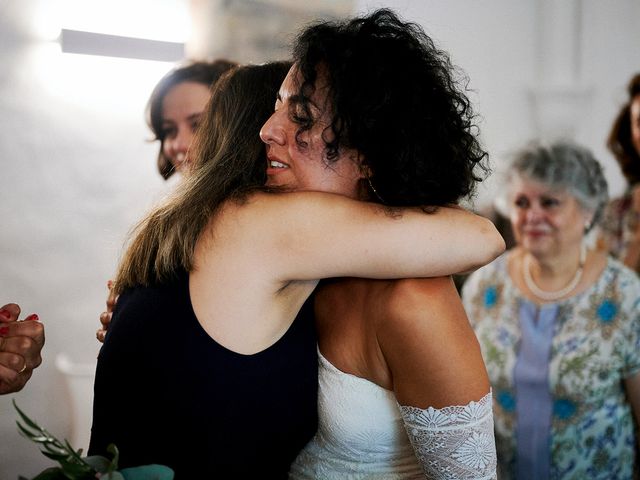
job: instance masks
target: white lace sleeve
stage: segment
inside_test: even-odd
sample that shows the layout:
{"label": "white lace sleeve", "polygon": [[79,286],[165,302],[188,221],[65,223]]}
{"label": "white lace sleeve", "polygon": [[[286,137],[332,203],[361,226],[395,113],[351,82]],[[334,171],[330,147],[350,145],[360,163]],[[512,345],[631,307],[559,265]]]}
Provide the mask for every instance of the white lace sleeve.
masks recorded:
{"label": "white lace sleeve", "polygon": [[407,406],[399,406],[409,438],[427,478],[440,480],[465,479],[496,479],[496,454],[492,408],[492,394],[490,392],[478,402],[472,402],[464,406],[452,406],[439,409],[430,408],[424,409]]}

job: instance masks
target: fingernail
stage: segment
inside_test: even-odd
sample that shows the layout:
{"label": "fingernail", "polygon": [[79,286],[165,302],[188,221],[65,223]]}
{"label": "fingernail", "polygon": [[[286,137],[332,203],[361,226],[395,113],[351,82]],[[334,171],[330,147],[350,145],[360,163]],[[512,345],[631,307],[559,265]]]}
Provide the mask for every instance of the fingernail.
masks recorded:
{"label": "fingernail", "polygon": [[37,314],[32,314],[25,318],[25,321],[39,321],[39,318]]}
{"label": "fingernail", "polygon": [[9,331],[9,327],[5,326],[4,327],[0,327],[0,336],[4,336],[8,335]]}

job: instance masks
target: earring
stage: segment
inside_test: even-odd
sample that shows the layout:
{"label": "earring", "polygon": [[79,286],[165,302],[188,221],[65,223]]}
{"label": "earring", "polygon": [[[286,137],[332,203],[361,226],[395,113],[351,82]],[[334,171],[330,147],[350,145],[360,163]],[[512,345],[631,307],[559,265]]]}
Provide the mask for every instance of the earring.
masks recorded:
{"label": "earring", "polygon": [[382,198],[377,191],[373,185],[369,176],[367,175],[366,177],[368,184],[370,188],[378,199],[379,199],[382,204],[385,204],[384,200]]}

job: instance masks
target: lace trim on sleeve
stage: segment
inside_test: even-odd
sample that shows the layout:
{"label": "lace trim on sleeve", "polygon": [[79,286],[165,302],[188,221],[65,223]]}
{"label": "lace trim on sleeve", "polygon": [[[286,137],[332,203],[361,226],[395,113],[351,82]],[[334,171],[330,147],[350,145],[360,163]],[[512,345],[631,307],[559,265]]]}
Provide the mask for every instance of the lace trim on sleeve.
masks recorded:
{"label": "lace trim on sleeve", "polygon": [[477,402],[473,401],[464,406],[451,406],[440,409],[429,408],[425,409],[399,405],[408,435],[417,457],[427,477],[438,480],[465,479],[496,479],[496,454],[492,408],[492,393],[490,392]]}

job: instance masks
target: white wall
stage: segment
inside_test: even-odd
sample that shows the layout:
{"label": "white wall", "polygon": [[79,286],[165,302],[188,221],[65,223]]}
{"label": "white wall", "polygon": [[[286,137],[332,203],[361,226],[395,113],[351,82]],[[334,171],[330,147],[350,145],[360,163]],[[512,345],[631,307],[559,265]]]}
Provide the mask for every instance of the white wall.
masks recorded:
{"label": "white wall", "polygon": [[[150,136],[143,121],[143,107],[154,82],[170,67],[165,64],[64,55],[32,33],[33,21],[45,7],[59,3],[53,0],[0,0],[0,221],[0,303],[17,300],[27,313],[38,312],[48,332],[43,363],[23,392],[0,398],[0,479],[14,479],[19,474],[31,476],[51,463],[37,452],[37,447],[18,436],[10,400],[15,397],[21,407],[59,436],[70,435],[68,400],[60,375],[54,369],[54,357],[66,351],[75,362],[94,361],[98,348],[94,335],[105,296],[105,282],[111,276],[127,229],[167,188],[155,171],[156,146],[145,142]],[[385,4],[422,25],[468,74],[477,112],[482,116],[481,133],[497,167],[508,153],[536,135],[528,92],[537,82],[536,18],[537,0],[388,0]],[[606,165],[614,192],[622,191],[621,176],[604,148],[604,137],[624,95],[624,86],[633,71],[640,71],[640,32],[637,28],[640,11],[638,0],[582,0],[581,81],[593,91],[590,103],[576,130],[576,137],[594,150]],[[374,7],[374,1],[357,1],[359,12]],[[489,197],[485,191],[478,202]]]}
{"label": "white wall", "polygon": [[33,23],[48,2],[0,0],[0,228],[0,305],[10,301],[19,302],[25,314],[38,313],[46,328],[46,344],[43,352],[44,362],[21,393],[0,397],[0,479],[16,479],[19,473],[30,477],[51,463],[17,433],[11,398],[52,432],[63,437],[70,436],[68,398],[61,376],[54,368],[54,357],[64,350],[74,362],[94,362],[98,349],[95,333],[106,295],[105,281],[111,278],[127,229],[167,187],[154,169],[157,146],[148,142],[150,134],[144,122],[143,111],[149,91],[171,64],[122,60],[61,54],[57,44],[41,40],[33,30]]}
{"label": "white wall", "polygon": [[[541,85],[539,66],[545,59],[539,58],[538,19],[539,8],[548,8],[552,0],[425,0],[418,2],[407,0],[391,0],[385,1],[361,0],[355,3],[359,12],[365,12],[381,6],[392,8],[406,19],[419,23],[441,48],[449,52],[454,63],[463,69],[470,78],[471,97],[478,112],[484,120],[480,125],[483,138],[497,172],[508,159],[509,154],[537,136],[530,94],[531,90]],[[577,74],[576,87],[585,86],[592,95],[584,107],[584,116],[577,119],[575,138],[593,150],[599,160],[603,163],[612,193],[619,194],[624,188],[623,179],[615,162],[605,148],[606,135],[624,97],[625,86],[632,73],[640,71],[640,32],[637,27],[640,16],[640,3],[635,0],[565,0],[575,3],[580,18],[575,21],[582,26],[579,41],[580,70]],[[478,204],[487,203],[497,185],[490,179],[488,183],[489,193],[481,189]],[[564,31],[561,25],[557,29],[569,40],[571,33],[569,24]]]}
{"label": "white wall", "polygon": [[584,0],[583,14],[582,53],[583,77],[586,85],[592,89],[593,93],[590,107],[576,136],[579,141],[592,148],[605,167],[610,186],[610,193],[618,195],[623,191],[625,186],[624,179],[617,165],[605,147],[606,137],[619,108],[627,98],[626,88],[629,80],[633,74],[640,72],[640,4],[637,0],[612,0],[605,2],[594,0]]}

